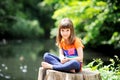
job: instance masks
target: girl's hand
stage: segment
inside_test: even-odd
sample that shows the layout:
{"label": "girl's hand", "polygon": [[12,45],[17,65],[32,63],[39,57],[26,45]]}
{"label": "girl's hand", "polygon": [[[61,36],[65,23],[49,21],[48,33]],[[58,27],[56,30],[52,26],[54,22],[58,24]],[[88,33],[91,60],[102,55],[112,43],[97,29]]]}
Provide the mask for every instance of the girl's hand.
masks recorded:
{"label": "girl's hand", "polygon": [[70,60],[67,58],[63,58],[61,61],[62,65],[63,64],[68,61]]}

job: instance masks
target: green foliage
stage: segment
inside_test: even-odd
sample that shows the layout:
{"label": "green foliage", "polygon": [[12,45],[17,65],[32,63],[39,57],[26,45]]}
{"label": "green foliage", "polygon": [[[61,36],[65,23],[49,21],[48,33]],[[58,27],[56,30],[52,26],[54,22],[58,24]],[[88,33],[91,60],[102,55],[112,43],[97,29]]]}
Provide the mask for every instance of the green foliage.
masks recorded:
{"label": "green foliage", "polygon": [[119,42],[120,38],[120,32],[114,32],[112,35],[112,36],[109,41],[103,41],[102,44],[108,44],[113,45],[115,49],[120,48],[120,40]]}
{"label": "green foliage", "polygon": [[[34,38],[32,37],[36,38],[43,37],[45,33],[43,32],[47,30],[44,30],[45,27],[40,27],[44,25],[41,25],[41,18],[39,17],[41,12],[40,13],[37,5],[38,3],[39,5],[40,0],[34,0],[36,1],[32,0],[27,1],[25,0],[16,0],[18,1],[12,0],[1,0],[0,3],[0,34],[1,38],[9,39],[13,38],[11,39],[20,38]],[[47,26],[49,24],[48,22]]]}
{"label": "green foliage", "polygon": [[[45,2],[50,4],[53,5],[54,5],[55,8],[56,9],[52,17],[53,19],[57,20],[55,24],[55,26],[57,26],[59,21],[60,20],[65,17],[66,17],[70,18],[73,22],[76,30],[77,35],[84,39],[83,40],[84,44],[90,44],[92,48],[93,47],[92,45],[96,44],[96,46],[103,45],[107,45],[105,44],[111,45],[115,48],[113,49],[119,49],[120,47],[120,46],[116,45],[117,44],[118,44],[120,39],[119,36],[114,37],[114,33],[117,32],[119,33],[120,32],[120,28],[118,27],[120,22],[120,18],[119,20],[120,14],[118,10],[120,9],[120,8],[118,4],[119,1],[112,1],[106,0],[108,1],[94,0],[67,0],[63,1],[61,0],[57,1],[57,2],[52,0],[50,3],[49,2],[48,0],[45,0]],[[54,36],[52,32],[54,31],[51,31],[52,34],[50,35]],[[59,6],[55,7],[57,5]],[[113,41],[115,42],[110,42]],[[52,30],[54,30],[53,28]],[[56,2],[56,5],[55,4]]]}
{"label": "green foliage", "polygon": [[[67,17],[71,19],[73,21],[75,29],[77,35],[82,38],[85,45],[89,45],[91,47],[95,47],[103,45],[107,45],[111,46],[115,49],[120,49],[120,27],[119,29],[120,21],[120,1],[118,0],[28,0],[30,1],[24,0],[0,0],[0,34],[1,38],[15,38],[19,37],[19,36],[23,38],[32,36],[31,37],[36,36],[37,38],[40,34],[40,37],[44,36],[48,38],[50,36],[50,32],[51,34],[51,38],[55,37],[57,32],[56,27],[53,28],[54,22],[56,19],[55,26],[59,26],[58,25],[59,20],[65,17]],[[32,25],[35,23],[37,25]],[[15,35],[14,33],[16,33],[16,37]],[[92,45],[96,44],[95,45],[95,46]]]}
{"label": "green foliage", "polygon": [[12,29],[11,34],[13,37],[20,38],[35,38],[43,35],[44,33],[44,32],[42,28],[40,28],[40,26],[37,20],[32,20],[34,21],[30,20],[32,21],[28,20],[27,20],[20,18],[18,18],[16,23],[13,25],[11,29]]}
{"label": "green foliage", "polygon": [[[98,1],[94,2],[96,1],[92,2],[94,1],[72,1],[72,0],[66,5],[65,5],[62,7],[58,9],[54,12],[53,19],[56,19],[58,21],[62,18],[64,17],[68,17],[71,18],[71,19],[73,22],[76,29],[77,34],[81,36],[82,37],[84,36],[84,42],[87,43],[91,40],[95,38],[99,35],[100,31],[99,30],[104,21],[105,17],[106,19],[106,15],[108,12],[109,11],[105,9],[107,5],[106,3],[101,1],[97,2]],[[58,23],[58,22],[56,22],[56,26]],[[83,33],[84,35],[80,35]]]}
{"label": "green foliage", "polygon": [[119,80],[120,74],[120,58],[119,60],[118,56],[114,56],[115,59],[110,59],[109,62],[110,60],[110,64],[106,65],[102,65],[105,63],[100,59],[95,59],[87,65],[86,64],[85,68],[91,68],[91,70],[99,70],[100,73],[102,77],[102,80]]}
{"label": "green foliage", "polygon": [[[1,37],[7,34],[8,33],[9,33],[11,26],[14,24],[15,20],[15,13],[17,10],[15,2],[12,0],[0,0],[0,35]],[[14,6],[13,7],[13,5],[14,5]],[[9,27],[8,28],[8,26],[9,26]]]}
{"label": "green foliage", "polygon": [[53,7],[49,5],[44,2],[42,2],[38,3],[37,7],[38,5],[39,15],[39,20],[43,29],[44,29],[45,36],[43,37],[48,38],[50,37],[50,30],[53,26],[54,24],[54,20],[51,19],[52,14],[53,16],[53,11],[54,11]]}

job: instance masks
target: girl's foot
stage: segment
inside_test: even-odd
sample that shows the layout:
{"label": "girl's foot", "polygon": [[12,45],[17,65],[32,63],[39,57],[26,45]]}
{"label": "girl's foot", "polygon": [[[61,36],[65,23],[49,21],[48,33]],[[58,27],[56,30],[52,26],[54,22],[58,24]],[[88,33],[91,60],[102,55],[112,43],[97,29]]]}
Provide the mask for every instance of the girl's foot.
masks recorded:
{"label": "girl's foot", "polygon": [[52,69],[53,66],[50,64],[46,62],[41,62],[42,67],[46,69]]}
{"label": "girl's foot", "polygon": [[75,72],[74,68],[73,70],[70,70],[70,72],[75,73]]}

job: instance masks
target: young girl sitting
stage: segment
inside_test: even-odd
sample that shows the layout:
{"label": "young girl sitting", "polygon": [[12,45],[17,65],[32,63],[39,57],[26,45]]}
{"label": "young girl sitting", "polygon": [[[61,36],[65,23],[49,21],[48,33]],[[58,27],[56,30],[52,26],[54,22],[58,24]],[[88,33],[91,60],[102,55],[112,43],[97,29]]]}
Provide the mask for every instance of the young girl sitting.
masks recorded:
{"label": "young girl sitting", "polygon": [[65,19],[62,19],[59,25],[58,34],[56,38],[57,44],[59,48],[59,52],[60,58],[58,58],[58,57],[54,55],[49,53],[45,53],[43,59],[44,57],[44,61],[41,64],[43,68],[47,69],[51,69],[59,71],[68,72],[79,72],[81,69],[83,61],[83,49],[84,47],[81,41],[81,39],[79,39],[79,38],[75,36],[74,29],[72,21],[68,18],[63,18]]}

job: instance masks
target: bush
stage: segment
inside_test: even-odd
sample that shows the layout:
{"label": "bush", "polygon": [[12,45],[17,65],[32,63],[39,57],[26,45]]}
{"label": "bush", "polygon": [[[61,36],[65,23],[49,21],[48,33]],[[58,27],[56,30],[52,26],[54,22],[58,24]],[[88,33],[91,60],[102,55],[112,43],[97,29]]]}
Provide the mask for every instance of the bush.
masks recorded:
{"label": "bush", "polygon": [[40,26],[37,20],[26,20],[22,18],[18,18],[16,23],[12,26],[11,33],[11,35],[15,38],[34,38],[38,37],[43,36],[44,32],[42,28]]}
{"label": "bush", "polygon": [[120,58],[119,60],[118,56],[113,56],[116,58],[114,59],[110,59],[109,63],[110,61],[110,64],[106,65],[105,65],[101,59],[95,59],[86,66],[84,67],[88,67],[92,69],[93,70],[99,70],[100,74],[101,74],[102,80],[119,80],[120,76]]}

